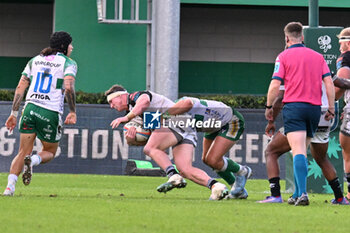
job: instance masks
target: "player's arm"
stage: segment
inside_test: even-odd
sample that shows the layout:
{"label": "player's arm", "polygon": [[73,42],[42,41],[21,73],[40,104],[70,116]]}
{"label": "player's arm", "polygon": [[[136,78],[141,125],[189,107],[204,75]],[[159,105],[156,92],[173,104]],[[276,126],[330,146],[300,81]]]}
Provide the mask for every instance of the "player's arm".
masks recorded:
{"label": "player's arm", "polygon": [[127,119],[127,121],[122,121],[124,122],[128,122],[132,119],[133,119],[137,116],[142,114],[146,108],[148,108],[151,103],[151,100],[148,94],[143,94],[136,100],[135,104],[136,103],[133,109],[125,116]]}
{"label": "player's arm", "polygon": [[346,79],[338,77],[333,81],[335,87],[337,87],[343,89],[350,89],[350,80],[348,79]]}
{"label": "player's arm", "polygon": [[333,117],[334,119],[335,109],[334,104],[335,100],[335,96],[334,87],[333,81],[330,75],[323,78],[323,81],[325,85],[328,102],[329,105],[328,110],[325,116],[326,121],[327,120],[331,120]]}
{"label": "player's arm", "polygon": [[268,89],[266,106],[267,106],[265,113],[265,116],[267,120],[273,120],[273,111],[272,106],[278,95],[280,87],[281,81],[276,79],[272,79],[270,83],[269,89]]}
{"label": "player's arm", "polygon": [[127,138],[126,137],[127,143],[129,146],[143,146],[147,144],[147,141],[139,142],[136,141],[131,139],[131,140]]}
{"label": "player's arm", "polygon": [[146,94],[141,94],[136,101],[135,104],[134,108],[125,116],[117,118],[110,123],[111,127],[114,128],[118,127],[121,123],[126,123],[133,119],[137,116],[142,114],[147,107],[149,107],[150,103],[150,97],[149,95],[145,93]]}
{"label": "player's arm", "polygon": [[189,98],[185,98],[180,100],[176,103],[170,108],[169,108],[167,112],[171,115],[179,115],[187,112],[192,109],[193,105],[193,101]]}
{"label": "player's arm", "polygon": [[136,101],[136,103],[134,107],[125,117],[127,117],[127,121],[123,121],[123,122],[127,122],[139,115],[141,115],[144,111],[144,109],[148,108],[150,104],[150,96],[147,94],[141,94]]}
{"label": "player's arm", "polygon": [[30,79],[27,77],[23,75],[22,75],[20,80],[16,88],[15,94],[12,107],[12,111],[19,111],[19,109],[21,102],[23,99],[25,91],[28,87],[30,83]]}
{"label": "player's arm", "polygon": [[64,77],[64,83],[65,95],[66,101],[69,107],[69,113],[66,118],[64,123],[67,124],[75,124],[76,122],[76,103],[75,84],[75,78],[72,76],[68,75]]}
{"label": "player's arm", "polygon": [[273,119],[272,119],[274,122],[281,111],[283,107],[283,103],[282,102],[284,94],[285,91],[283,90],[279,90],[278,94],[274,102],[273,103],[272,107],[273,111]]}
{"label": "player's arm", "polygon": [[136,128],[134,127],[130,127],[125,133],[124,135],[128,145],[139,146],[143,146],[148,142],[146,141],[140,142],[136,141]]}
{"label": "player's arm", "polygon": [[[347,79],[350,79],[350,68],[346,66],[343,67],[341,67],[337,72],[337,79],[334,80],[335,90],[335,97],[336,99],[340,99],[344,93],[346,88],[347,90],[349,85],[350,80]],[[340,85],[342,86],[339,86]]]}
{"label": "player's arm", "polygon": [[283,101],[284,91],[285,90],[279,90],[279,91],[278,95],[273,103],[272,108],[273,109],[272,120],[268,120],[268,122],[265,129],[265,134],[270,137],[271,137],[274,135],[276,128],[275,123],[274,123],[281,110],[283,106],[282,99]]}
{"label": "player's arm", "polygon": [[19,109],[21,102],[23,99],[25,91],[29,85],[30,83],[30,79],[24,75],[22,75],[20,80],[16,88],[13,102],[12,107],[11,113],[7,120],[5,124],[8,130],[12,131],[16,125],[17,123],[17,118]]}

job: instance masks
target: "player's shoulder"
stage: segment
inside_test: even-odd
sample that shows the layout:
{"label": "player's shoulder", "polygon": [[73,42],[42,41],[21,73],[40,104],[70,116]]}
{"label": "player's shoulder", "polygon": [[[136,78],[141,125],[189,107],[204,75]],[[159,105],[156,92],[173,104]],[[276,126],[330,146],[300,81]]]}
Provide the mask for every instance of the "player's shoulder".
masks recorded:
{"label": "player's shoulder", "polygon": [[341,54],[341,56],[349,61],[350,61],[350,51],[348,51],[346,52]]}
{"label": "player's shoulder", "polygon": [[142,91],[138,91],[131,93],[130,92],[129,99],[135,101],[140,97],[140,96],[145,95],[149,96],[150,100],[152,97],[152,93],[149,91],[146,90]]}
{"label": "player's shoulder", "polygon": [[38,59],[40,56],[41,55],[38,55],[33,57],[28,61],[29,66],[30,65],[31,66],[34,60]]}
{"label": "player's shoulder", "polygon": [[60,53],[56,55],[64,59],[66,64],[68,65],[72,65],[77,66],[77,65],[76,61],[69,57],[61,53]]}
{"label": "player's shoulder", "polygon": [[346,67],[350,67],[350,51],[349,51],[342,53],[338,58],[336,63],[337,69],[339,69],[346,66]]}

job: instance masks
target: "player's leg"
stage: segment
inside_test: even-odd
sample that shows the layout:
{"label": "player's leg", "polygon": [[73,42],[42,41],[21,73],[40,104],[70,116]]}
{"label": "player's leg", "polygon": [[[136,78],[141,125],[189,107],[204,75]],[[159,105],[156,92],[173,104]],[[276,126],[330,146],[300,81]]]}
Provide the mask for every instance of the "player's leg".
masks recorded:
{"label": "player's leg", "polygon": [[192,166],[193,152],[194,147],[192,144],[188,144],[184,143],[185,144],[180,144],[174,147],[173,146],[173,151],[174,161],[177,168],[182,176],[189,179],[198,184],[203,186],[207,186],[208,180],[211,178],[202,170]]}
{"label": "player's leg", "polygon": [[32,156],[28,155],[24,158],[24,168],[22,178],[24,185],[29,185],[31,181],[33,170],[33,166],[36,166],[42,163],[46,163],[49,162],[54,159],[58,146],[59,142],[48,142],[41,140],[41,142],[43,146],[42,151],[37,154],[33,154]]}
{"label": "player's leg", "polygon": [[211,145],[211,146],[205,156],[204,161],[206,164],[214,169],[220,177],[221,177],[232,187],[235,181],[235,177],[234,174],[240,175],[245,177],[239,185],[239,191],[237,186],[236,188],[237,193],[241,192],[244,188],[247,179],[251,174],[251,169],[245,166],[242,166],[230,159],[224,156],[232,147],[235,143],[235,141],[226,138],[221,136],[217,136]]}
{"label": "player's leg", "polygon": [[[334,167],[327,158],[328,142],[328,141],[324,143],[316,143],[312,142],[310,146],[311,153],[313,157],[322,170],[323,174],[327,180],[333,191],[335,197],[336,198],[332,200],[332,203],[337,204],[347,204],[344,202],[347,202],[343,195],[340,184],[339,179],[337,176],[336,171]],[[314,141],[318,139],[318,135],[316,134],[312,141]],[[317,141],[320,142],[322,141]]]}
{"label": "player's leg", "polygon": [[[220,176],[226,180],[229,185],[233,184],[235,180],[234,176],[232,174],[238,172],[240,168],[240,165],[231,160],[231,159],[223,157],[235,143],[235,142],[224,138],[219,136],[217,136],[213,142],[212,142],[210,147],[206,154],[203,157],[203,162],[207,165],[214,169],[219,175]],[[204,137],[203,142],[205,143],[207,139],[205,138]],[[224,174],[228,172],[228,175]],[[232,178],[229,176],[230,174]]]}
{"label": "player's leg", "polygon": [[13,160],[11,164],[10,171],[10,173],[8,177],[8,183],[3,195],[10,196],[14,195],[15,190],[15,186],[19,175],[22,171],[24,164],[24,160],[25,156],[31,154],[36,136],[36,134],[34,133],[21,133],[20,136],[20,144],[18,153]]}
{"label": "player's leg", "polygon": [[339,136],[340,143],[342,148],[342,153],[344,161],[345,175],[347,182],[347,194],[346,196],[349,201],[350,199],[350,136],[347,135],[342,132],[341,132]]}
{"label": "player's leg", "polygon": [[35,123],[35,127],[37,136],[41,141],[42,145],[42,151],[38,153],[31,156],[27,155],[24,160],[24,171],[22,176],[22,180],[25,185],[29,185],[31,181],[33,169],[32,170],[33,166],[37,166],[41,163],[46,163],[52,160],[55,156],[58,147],[58,143],[61,138],[62,134],[62,126],[63,122],[60,114],[56,112],[36,106],[32,106],[32,111],[36,113]]}
{"label": "player's leg", "polygon": [[182,138],[177,138],[177,134],[176,136],[170,129],[166,128],[163,128],[153,131],[148,141],[143,150],[145,154],[149,156],[165,171],[166,171],[169,166],[173,166],[170,160],[164,150],[168,149],[168,148],[177,144]]}
{"label": "player's leg", "polygon": [[183,177],[187,178],[200,185],[208,187],[212,192],[210,199],[213,200],[220,200],[224,198],[228,194],[228,190],[225,185],[218,182],[214,178],[209,177],[207,173],[200,169],[192,166],[193,151],[194,147],[193,144],[183,143],[178,145],[173,148],[174,161],[180,173]]}
{"label": "player's leg", "polygon": [[340,129],[339,139],[341,147],[342,147],[342,153],[344,161],[345,176],[347,181],[347,199],[350,200],[350,114],[347,109],[344,109],[344,115],[342,123]]}
{"label": "player's leg", "polygon": [[261,203],[278,203],[282,202],[280,190],[280,175],[279,177],[280,172],[278,160],[279,157],[291,149],[288,142],[287,137],[279,131],[275,134],[265,150],[266,166],[268,178],[270,184],[270,188],[271,196],[266,197],[266,199],[258,202]]}
{"label": "player's leg", "polygon": [[[244,191],[244,187],[247,179],[251,176],[252,172],[250,168],[246,166],[242,166],[230,159],[224,156],[233,146],[236,142],[241,136],[244,130],[244,119],[242,115],[237,111],[233,110],[232,118],[229,123],[223,126],[222,129],[212,134],[205,134],[204,138],[204,144],[207,140],[210,141],[210,147],[203,156],[203,161],[215,170],[219,176],[223,178],[232,188],[230,193],[234,196]],[[234,174],[236,175],[237,179],[235,178]]]}
{"label": "player's leg", "polygon": [[[216,133],[212,134],[205,134],[203,138],[203,143],[202,160],[205,164],[211,167],[208,163],[207,160],[207,158],[208,152],[212,145],[218,133],[217,131]],[[224,171],[219,171],[223,169],[218,169],[220,170],[216,170],[217,174],[222,178],[231,186],[232,186],[235,181],[235,177],[230,170],[226,172]],[[223,158],[224,162],[224,163],[228,164],[228,161],[230,161],[230,160],[226,160],[226,158]],[[232,160],[231,161],[234,163]]]}
{"label": "player's leg", "polygon": [[172,146],[176,145],[178,142],[182,140],[182,136],[168,128],[161,128],[153,131],[147,143],[144,148],[144,153],[152,158],[166,173],[169,178],[167,182],[157,187],[157,191],[161,192],[165,192],[169,191],[175,187],[180,188],[186,187],[187,184],[181,175],[179,175],[177,171],[171,162],[168,156],[165,152],[165,150]]}

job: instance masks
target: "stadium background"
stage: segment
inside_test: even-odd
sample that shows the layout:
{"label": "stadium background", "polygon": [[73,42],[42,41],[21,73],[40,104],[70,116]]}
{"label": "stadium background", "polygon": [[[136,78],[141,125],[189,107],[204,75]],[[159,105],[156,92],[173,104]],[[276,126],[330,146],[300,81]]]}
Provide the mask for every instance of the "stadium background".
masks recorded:
{"label": "stadium background", "polygon": [[[246,1],[238,0],[181,0],[180,34],[179,94],[199,93],[204,94],[242,94],[265,95],[269,83],[275,57],[284,47],[282,30],[285,24],[291,21],[299,21],[307,26],[308,18],[307,1],[297,0],[293,1],[253,0]],[[146,88],[146,25],[97,24],[96,0],[33,0],[29,1],[19,0],[0,0],[0,88],[9,89],[15,88],[21,72],[29,58],[37,54],[42,48],[46,47],[49,36],[53,31],[64,30],[72,33],[74,49],[72,57],[77,61],[79,67],[76,88],[85,92],[102,92],[115,83],[123,84],[130,92]],[[117,116],[115,112],[108,109],[108,106],[78,106],[79,123],[74,127],[67,127],[61,144],[62,154],[52,164],[39,169],[46,172],[74,172],[120,174],[126,159],[120,150],[128,150],[128,154],[144,160],[139,149],[131,148],[125,149],[123,141],[118,141],[120,146],[112,147],[113,135],[118,135],[114,131],[107,129],[110,121]],[[254,178],[266,178],[263,152],[266,141],[263,136],[264,124],[263,112],[258,110],[242,110],[247,122],[247,129],[242,140],[242,163],[247,163],[255,168]],[[331,1],[320,1],[320,26],[350,26],[348,14],[349,2],[345,0]],[[18,141],[18,131],[9,136],[2,125],[1,131],[0,146],[1,172],[7,172],[11,160],[15,154],[17,148],[15,144],[10,155],[11,143]],[[12,103],[1,103],[0,120],[4,123]],[[109,147],[103,147],[106,133]],[[68,149],[72,139],[76,140],[73,148]],[[70,164],[67,169],[61,170],[64,165]],[[89,138],[84,140],[78,140],[85,137]]]}
{"label": "stadium background", "polygon": [[[282,28],[288,22],[297,20],[308,25],[308,1],[304,0],[285,1],[281,0],[246,0],[181,0],[179,84],[179,93],[188,93],[256,94],[265,95],[275,58],[284,46]],[[98,24],[97,19],[96,0],[61,0],[57,1],[49,0],[0,0],[0,28],[1,32],[0,43],[0,88],[15,88],[19,75],[28,59],[36,54],[43,48],[47,46],[48,37],[53,30],[65,30],[70,32],[74,39],[74,51],[72,57],[78,62],[79,70],[77,81],[77,89],[87,92],[100,92],[117,82],[123,85],[130,91],[144,89],[146,85],[146,25]],[[320,0],[320,26],[350,26],[350,20],[348,13],[350,2],[345,0],[331,1]],[[130,1],[124,0],[125,4]]]}

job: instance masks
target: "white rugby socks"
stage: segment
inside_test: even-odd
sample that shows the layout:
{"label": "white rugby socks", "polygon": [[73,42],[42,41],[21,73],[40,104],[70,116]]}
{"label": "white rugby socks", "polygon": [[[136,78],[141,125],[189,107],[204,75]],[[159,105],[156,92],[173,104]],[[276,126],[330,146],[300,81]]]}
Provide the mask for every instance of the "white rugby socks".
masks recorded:
{"label": "white rugby socks", "polygon": [[40,156],[36,154],[35,154],[31,156],[31,166],[36,166],[40,164],[42,160]]}
{"label": "white rugby socks", "polygon": [[8,183],[7,187],[11,189],[11,191],[14,191],[15,190],[15,186],[18,178],[17,175],[13,174],[9,174],[8,179]]}

